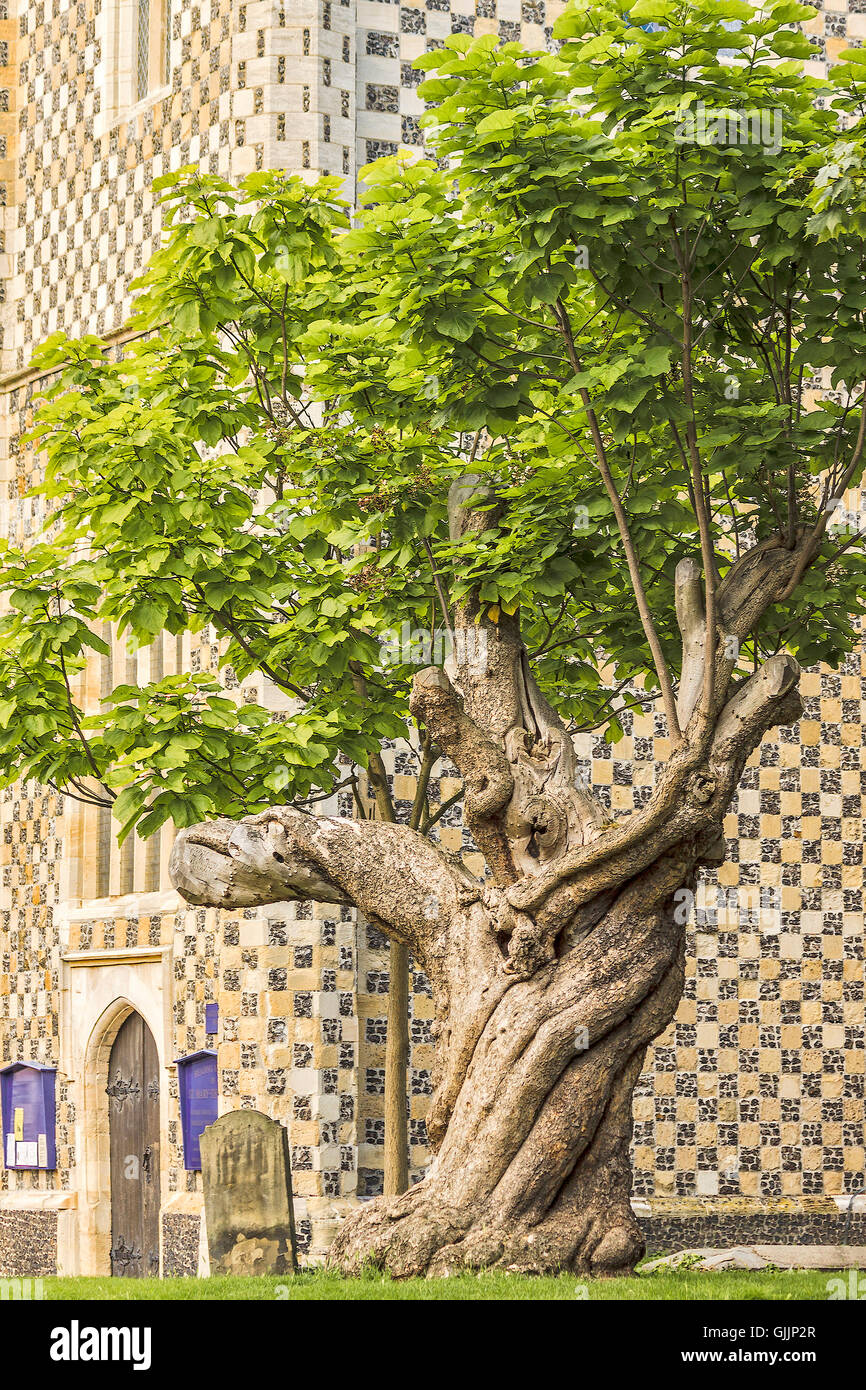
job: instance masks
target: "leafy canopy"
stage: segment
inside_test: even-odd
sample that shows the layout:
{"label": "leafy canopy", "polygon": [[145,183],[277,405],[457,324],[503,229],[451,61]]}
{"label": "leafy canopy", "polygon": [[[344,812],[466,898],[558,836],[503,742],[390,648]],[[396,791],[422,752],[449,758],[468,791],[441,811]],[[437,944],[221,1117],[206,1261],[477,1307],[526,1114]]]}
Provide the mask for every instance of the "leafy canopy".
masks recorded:
{"label": "leafy canopy", "polygon": [[[659,681],[615,511],[619,497],[664,661],[676,675],[681,661],[672,590],[677,561],[700,552],[701,507],[718,578],[743,549],[774,534],[796,541],[832,507],[840,480],[854,486],[866,371],[863,191],[866,166],[866,58],[852,49],[827,81],[803,75],[810,44],[796,26],[815,11],[787,0],[756,10],[742,0],[576,0],[556,26],[556,54],[459,34],[420,59],[432,159],[387,158],[365,169],[364,206],[353,223],[335,180],[256,173],[235,186],[188,169],[160,180],[166,236],[139,284],[132,338],[118,356],[97,338],[48,340],[35,362],[51,379],[30,442],[44,451],[45,532],[30,545],[3,544],[1,581],[11,608],[0,624],[0,768],[6,781],[28,775],[87,800],[111,802],[125,832],[249,811],[332,788],[341,758],[364,768],[385,741],[406,733],[413,650],[383,663],[384,634],[448,628],[462,599],[477,591],[491,619],[518,611],[537,678],[574,726],[622,734],[622,687],[642,682],[651,699]],[[838,663],[855,642],[864,567],[861,540],[830,525],[796,592],[740,648],[741,673],[784,645],[806,663]],[[286,697],[278,714],[226,695],[212,675],[179,675],[117,688],[95,708],[81,698],[82,669],[104,646],[106,623],[145,648],[157,635],[210,632],[241,682],[258,673]],[[484,531],[452,543],[447,528],[447,487],[471,463],[503,501]],[[830,372],[831,393],[807,400],[820,370]]]}

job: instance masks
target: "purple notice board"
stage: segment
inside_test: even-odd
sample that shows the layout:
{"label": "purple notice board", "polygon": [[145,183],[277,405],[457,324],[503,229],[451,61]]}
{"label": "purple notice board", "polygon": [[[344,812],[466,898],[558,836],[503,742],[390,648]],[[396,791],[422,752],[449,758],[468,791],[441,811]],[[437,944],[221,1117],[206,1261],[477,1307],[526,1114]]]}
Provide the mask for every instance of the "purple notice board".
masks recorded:
{"label": "purple notice board", "polygon": [[3,1159],[7,1169],[43,1169],[52,1170],[56,1168],[55,1114],[55,1087],[56,1069],[42,1064],[17,1062],[0,1068],[0,1114],[2,1118]]}
{"label": "purple notice board", "polygon": [[175,1059],[178,1068],[179,1090],[184,1156],[184,1166],[186,1170],[201,1170],[199,1138],[203,1130],[217,1119],[218,1111],[217,1056],[215,1051],[207,1049]]}

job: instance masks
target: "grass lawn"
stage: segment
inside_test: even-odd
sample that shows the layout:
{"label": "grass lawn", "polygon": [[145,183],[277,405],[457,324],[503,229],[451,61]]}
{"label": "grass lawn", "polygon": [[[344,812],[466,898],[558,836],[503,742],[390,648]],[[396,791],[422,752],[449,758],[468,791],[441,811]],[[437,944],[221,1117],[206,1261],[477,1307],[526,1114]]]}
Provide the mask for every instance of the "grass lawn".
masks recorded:
{"label": "grass lawn", "polygon": [[686,1270],[661,1272],[618,1279],[580,1281],[573,1276],[536,1279],[499,1273],[460,1276],[449,1279],[394,1281],[374,1274],[346,1280],[320,1270],[306,1270],[293,1278],[237,1277],[145,1279],[78,1278],[48,1278],[43,1281],[48,1300],[362,1300],[618,1300],[827,1300],[827,1282],[835,1276],[829,1272],[806,1271],[701,1273]]}

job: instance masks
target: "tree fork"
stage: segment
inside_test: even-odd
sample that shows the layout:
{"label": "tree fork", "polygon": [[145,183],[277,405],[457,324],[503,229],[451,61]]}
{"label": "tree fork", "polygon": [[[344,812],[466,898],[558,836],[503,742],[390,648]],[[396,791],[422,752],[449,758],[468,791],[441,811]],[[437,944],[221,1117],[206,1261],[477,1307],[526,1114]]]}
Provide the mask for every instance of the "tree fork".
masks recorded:
{"label": "tree fork", "polygon": [[[684,930],[673,915],[674,893],[723,855],[722,819],[750,754],[770,726],[794,721],[800,713],[797,663],[784,654],[773,658],[714,710],[711,728],[695,732],[674,752],[648,804],[615,827],[598,815],[590,791],[576,787],[572,745],[529,675],[516,621],[491,634],[492,658],[488,672],[420,673],[412,706],[428,723],[427,739],[461,763],[475,830],[491,829],[508,848],[513,867],[504,884],[481,880],[409,825],[314,816],[283,806],[243,822],[220,822],[180,832],[172,856],[173,881],[190,901],[241,906],[301,896],[352,904],[392,940],[392,960],[402,973],[410,952],[431,979],[439,1031],[430,1135],[437,1155],[425,1182],[368,1203],[347,1219],[334,1245],[330,1261],[346,1273],[370,1260],[397,1277],[487,1266],[541,1273],[559,1269],[606,1275],[631,1269],[643,1246],[629,1206],[628,1152],[632,1093],[645,1048],[673,1018],[681,992]],[[394,974],[389,1010],[408,1016]]]}

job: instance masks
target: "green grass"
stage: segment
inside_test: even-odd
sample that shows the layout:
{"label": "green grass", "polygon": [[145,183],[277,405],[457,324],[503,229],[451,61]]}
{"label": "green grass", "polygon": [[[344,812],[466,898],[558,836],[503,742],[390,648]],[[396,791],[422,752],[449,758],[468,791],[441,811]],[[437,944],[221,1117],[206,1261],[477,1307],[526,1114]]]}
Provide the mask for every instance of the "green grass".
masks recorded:
{"label": "green grass", "polygon": [[609,1280],[580,1280],[573,1276],[536,1279],[502,1273],[463,1275],[448,1279],[395,1281],[373,1274],[347,1280],[321,1270],[306,1270],[293,1278],[237,1277],[147,1279],[49,1278],[43,1281],[48,1300],[329,1300],[371,1301],[392,1300],[590,1300],[827,1300],[830,1272],[809,1271],[700,1273],[689,1271],[669,1271]]}

